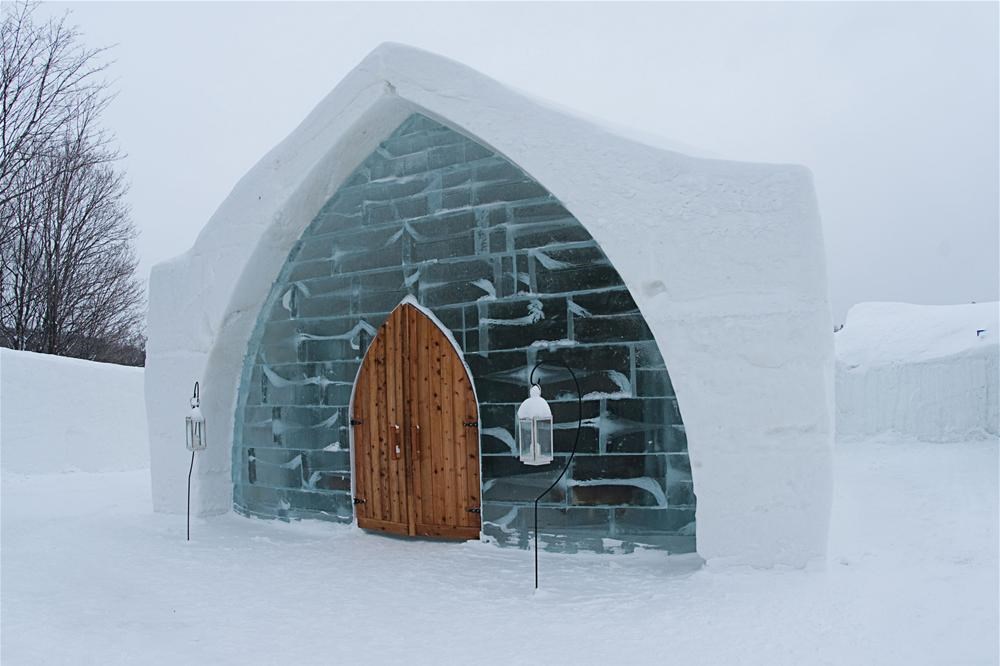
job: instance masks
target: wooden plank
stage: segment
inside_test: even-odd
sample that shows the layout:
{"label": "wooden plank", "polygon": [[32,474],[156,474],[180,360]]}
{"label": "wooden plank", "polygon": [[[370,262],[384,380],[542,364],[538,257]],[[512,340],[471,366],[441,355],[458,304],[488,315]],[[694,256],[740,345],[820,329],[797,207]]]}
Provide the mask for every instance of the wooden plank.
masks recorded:
{"label": "wooden plank", "polygon": [[456,491],[456,442],[461,433],[456,432],[452,372],[453,364],[450,356],[454,353],[450,344],[439,331],[436,331],[436,352],[440,358],[442,373],[441,395],[442,401],[442,441],[444,472],[444,485],[446,497],[446,511],[442,521],[443,525],[455,526],[459,525],[458,505],[460,497]]}
{"label": "wooden plank", "polygon": [[395,349],[394,354],[391,360],[393,388],[391,401],[393,409],[392,421],[393,431],[393,447],[398,447],[397,452],[390,450],[392,477],[394,486],[395,520],[401,523],[407,523],[407,490],[405,484],[405,462],[403,450],[402,410],[403,406],[402,366],[403,362],[403,337],[404,327],[402,323],[403,315],[399,307],[393,312],[393,342]]}
{"label": "wooden plank", "polygon": [[471,514],[467,511],[472,505],[468,504],[467,489],[467,459],[465,453],[469,439],[468,434],[469,428],[465,427],[465,399],[464,390],[467,384],[464,368],[452,348],[452,352],[448,356],[451,375],[451,386],[450,397],[452,405],[454,441],[452,449],[452,455],[454,470],[453,476],[456,500],[456,526],[469,526]]}
{"label": "wooden plank", "polygon": [[478,539],[481,530],[477,527],[456,526],[429,524],[417,524],[416,529],[417,535],[421,536],[461,540]]}
{"label": "wooden plank", "polygon": [[[477,424],[477,428],[466,428],[467,439],[464,453],[467,462],[466,467],[466,491],[469,505],[480,507],[481,503],[480,495],[481,491],[480,478],[479,439],[480,432]],[[466,373],[465,404],[466,420],[478,423],[478,406],[471,380]],[[481,528],[481,515],[478,513],[469,515],[469,525],[475,527],[478,532]],[[462,369],[464,374],[465,369],[463,364]]]}
{"label": "wooden plank", "polygon": [[376,409],[377,417],[376,422],[378,430],[377,469],[379,486],[378,509],[371,514],[380,520],[391,521],[391,496],[388,475],[389,464],[388,453],[388,405],[386,357],[389,351],[386,336],[387,321],[380,330],[382,337],[381,353],[377,358],[378,368],[376,377],[378,388],[376,394]]}
{"label": "wooden plank", "polygon": [[418,362],[420,381],[418,404],[419,420],[421,427],[421,446],[418,458],[422,492],[422,500],[418,517],[418,522],[432,523],[434,514],[434,482],[432,448],[433,431],[432,427],[433,395],[431,384],[430,342],[428,326],[432,324],[422,315],[418,320]]}
{"label": "wooden plank", "polygon": [[391,448],[393,444],[393,437],[392,428],[395,418],[395,401],[393,375],[396,362],[395,328],[392,314],[387,318],[384,341],[386,346],[385,377],[385,394],[386,452],[385,465],[387,497],[385,520],[396,523],[400,522],[398,514],[398,496],[395,482]]}
{"label": "wooden plank", "polygon": [[399,467],[394,448],[399,446],[398,391],[398,374],[402,351],[399,347],[399,311],[397,307],[390,315],[386,332],[386,401],[387,423],[387,477],[390,502],[389,503],[390,511],[386,519],[396,523],[403,522],[405,513],[401,500],[401,487],[398,471]]}
{"label": "wooden plank", "polygon": [[361,425],[355,426],[357,436],[354,443],[356,482],[356,489],[362,489],[356,495],[364,499],[366,503],[356,506],[360,526],[365,519],[372,519],[379,509],[378,464],[377,458],[379,430],[376,403],[377,374],[381,343],[377,338],[372,344],[359,373],[358,386],[355,391],[355,418],[361,421]]}
{"label": "wooden plank", "polygon": [[443,382],[443,365],[440,350],[440,342],[428,324],[429,340],[429,350],[432,369],[430,378],[433,401],[433,406],[431,414],[431,424],[432,438],[431,447],[434,473],[432,482],[435,490],[434,505],[434,518],[431,522],[435,524],[447,524],[447,516],[448,510],[446,477],[449,471],[446,464],[445,451],[445,437],[443,412],[444,406],[444,397],[442,392]]}
{"label": "wooden plank", "polygon": [[405,322],[404,353],[403,365],[405,373],[405,388],[404,431],[406,438],[406,465],[405,474],[408,498],[407,505],[408,533],[414,537],[417,518],[417,507],[420,501],[420,487],[415,468],[416,427],[417,421],[415,412],[416,408],[417,384],[417,358],[418,340],[416,332],[417,319],[419,312],[411,305],[407,304],[403,307]]}
{"label": "wooden plank", "polygon": [[368,505],[367,514],[368,518],[373,518],[381,513],[380,453],[379,441],[380,429],[378,409],[378,388],[379,360],[383,343],[380,337],[373,341],[373,348],[368,366],[367,402],[368,406],[366,417],[368,421],[367,428],[367,455],[369,482],[368,486],[369,496],[365,498]]}
{"label": "wooden plank", "polygon": [[410,491],[408,475],[408,457],[406,443],[408,437],[407,426],[408,420],[406,402],[408,392],[406,384],[408,375],[407,367],[408,363],[406,354],[407,332],[407,306],[397,307],[398,327],[396,369],[396,407],[397,411],[396,422],[399,426],[397,443],[399,447],[399,452],[395,461],[395,469],[400,499],[400,522],[406,524],[408,534],[414,523],[410,518]]}
{"label": "wooden plank", "polygon": [[363,524],[359,523],[359,527],[364,529],[380,531],[388,533],[403,535],[407,535],[406,526],[396,522],[373,519],[366,519]]}

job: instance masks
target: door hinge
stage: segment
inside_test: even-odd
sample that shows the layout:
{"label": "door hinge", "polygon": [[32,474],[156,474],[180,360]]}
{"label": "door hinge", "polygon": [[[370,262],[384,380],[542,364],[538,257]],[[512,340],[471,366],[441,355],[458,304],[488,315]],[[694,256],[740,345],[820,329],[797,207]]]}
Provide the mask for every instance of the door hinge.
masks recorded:
{"label": "door hinge", "polygon": [[352,500],[354,505],[357,505],[366,503],[366,500],[362,498],[356,497],[355,496]]}
{"label": "door hinge", "polygon": [[468,514],[469,513],[475,514],[479,514],[481,513],[481,509],[479,506],[475,506],[467,509]]}
{"label": "door hinge", "polygon": [[360,419],[351,418],[350,421],[350,425],[352,426],[361,425],[364,421]]}
{"label": "door hinge", "polygon": [[478,428],[478,421],[464,421],[463,423],[464,427]]}

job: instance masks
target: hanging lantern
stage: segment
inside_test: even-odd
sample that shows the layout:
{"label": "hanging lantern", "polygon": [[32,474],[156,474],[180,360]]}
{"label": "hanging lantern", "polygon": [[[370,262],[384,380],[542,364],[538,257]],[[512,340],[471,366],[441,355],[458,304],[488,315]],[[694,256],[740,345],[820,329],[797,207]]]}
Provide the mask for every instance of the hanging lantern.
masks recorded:
{"label": "hanging lantern", "polygon": [[190,400],[191,410],[189,414],[186,418],[186,448],[191,451],[196,451],[206,449],[205,424],[205,420],[200,409],[199,383],[195,382],[193,395]]}
{"label": "hanging lantern", "polygon": [[553,441],[552,414],[549,405],[541,396],[540,386],[532,385],[529,392],[529,398],[522,402],[517,413],[518,427],[519,458],[522,463],[530,465],[544,465],[550,463],[553,459]]}

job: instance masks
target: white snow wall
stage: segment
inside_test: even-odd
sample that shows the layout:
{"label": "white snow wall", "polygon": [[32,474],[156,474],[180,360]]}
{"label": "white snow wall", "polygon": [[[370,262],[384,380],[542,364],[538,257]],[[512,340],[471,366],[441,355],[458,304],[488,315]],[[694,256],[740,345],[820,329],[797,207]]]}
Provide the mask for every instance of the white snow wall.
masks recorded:
{"label": "white snow wall", "polygon": [[838,438],[861,438],[889,434],[929,441],[963,441],[997,436],[1000,419],[1000,331],[998,327],[998,303],[989,303],[947,306],[926,306],[896,303],[864,303],[854,306],[848,314],[845,326],[837,335],[836,421]]}
{"label": "white snow wall", "polygon": [[[0,349],[0,463],[4,471],[21,473],[96,472],[138,469],[149,466],[148,436],[143,391],[144,369],[7,349]],[[176,430],[183,437],[183,428]]]}
{"label": "white snow wall", "polygon": [[458,63],[410,47],[388,44],[378,47],[331,92],[289,137],[270,152],[238,183],[187,253],[155,267],[151,276],[146,378],[155,509],[182,512],[185,499],[174,491],[186,478],[188,459],[174,433],[184,417],[193,381],[201,380],[203,410],[208,424],[208,447],[196,464],[191,506],[202,515],[232,510],[232,445],[238,386],[248,341],[264,301],[289,252],[309,222],[361,161],[414,111],[458,130],[507,158],[553,194],[591,234],[624,280],[663,353],[686,425],[695,492],[697,496],[698,552],[710,562],[800,566],[825,553],[832,487],[833,399],[833,334],[827,294],[823,239],[810,173],[798,166],[752,164],[694,158],[633,141],[532,100]]}

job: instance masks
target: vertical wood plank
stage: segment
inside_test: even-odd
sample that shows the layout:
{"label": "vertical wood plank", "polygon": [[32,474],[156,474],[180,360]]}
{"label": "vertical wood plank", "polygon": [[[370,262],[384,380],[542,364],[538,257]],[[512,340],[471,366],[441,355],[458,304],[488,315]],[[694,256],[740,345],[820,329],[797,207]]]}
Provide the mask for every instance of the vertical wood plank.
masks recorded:
{"label": "vertical wood plank", "polygon": [[454,458],[456,440],[459,433],[455,432],[454,419],[452,377],[451,346],[439,331],[435,338],[435,351],[439,359],[441,371],[441,381],[440,390],[442,410],[441,414],[442,426],[442,445],[444,476],[443,481],[446,498],[445,505],[446,510],[442,518],[443,524],[453,526],[458,524],[456,488],[455,489],[456,462]]}
{"label": "vertical wood plank", "polygon": [[[467,429],[467,439],[464,454],[466,461],[466,491],[470,506],[481,506],[480,464],[479,453],[479,429],[477,424],[476,428]],[[478,423],[479,416],[478,411],[478,406],[471,381],[466,374],[466,384],[464,397],[467,420]],[[481,529],[481,514],[470,514],[469,525],[477,529]]]}
{"label": "vertical wood plank", "polygon": [[369,371],[369,410],[368,417],[370,421],[369,432],[370,439],[369,448],[369,454],[371,481],[370,488],[372,496],[370,500],[369,516],[374,519],[382,520],[382,492],[381,463],[382,447],[379,440],[383,437],[381,419],[379,411],[379,393],[382,383],[380,378],[381,374],[384,350],[384,341],[379,338],[379,343],[372,360]]}
{"label": "vertical wood plank", "polygon": [[418,330],[419,340],[418,359],[420,379],[420,387],[419,408],[421,428],[421,440],[422,444],[419,465],[423,497],[420,514],[420,523],[434,523],[434,497],[432,443],[433,438],[432,417],[432,399],[430,349],[428,322],[426,317],[421,316],[418,320]]}
{"label": "vertical wood plank", "polygon": [[407,499],[406,501],[408,534],[413,537],[416,533],[416,507],[419,501],[420,491],[415,479],[414,468],[413,442],[415,421],[414,414],[417,391],[414,347],[417,343],[415,329],[417,312],[415,308],[408,304],[403,307],[404,332],[403,341],[403,356],[401,366],[404,371],[403,393],[404,397],[403,431],[405,444],[403,453],[405,462],[404,474]]}
{"label": "vertical wood plank", "polygon": [[456,502],[456,525],[468,526],[470,522],[469,518],[473,515],[467,511],[472,505],[468,503],[466,470],[467,462],[465,453],[471,428],[465,427],[465,398],[464,391],[466,384],[465,371],[453,350],[448,357],[448,363],[451,374],[451,386],[450,397],[452,408],[455,435],[453,449],[454,479]]}
{"label": "vertical wood plank", "polygon": [[395,523],[403,522],[405,513],[401,503],[401,484],[398,472],[400,467],[395,449],[399,444],[399,371],[400,361],[402,357],[399,341],[400,326],[399,325],[400,313],[398,308],[390,314],[387,335],[386,372],[388,428],[388,477],[391,509],[388,520]]}
{"label": "vertical wood plank", "polygon": [[428,322],[428,356],[431,367],[430,378],[430,384],[432,401],[431,408],[431,459],[433,472],[432,483],[434,489],[433,524],[446,524],[447,509],[444,477],[446,472],[444,463],[442,405],[442,386],[443,382],[440,353],[440,344],[434,335]]}
{"label": "vertical wood plank", "polygon": [[387,331],[388,322],[381,329],[383,336],[382,345],[377,360],[378,368],[377,373],[378,389],[376,395],[377,426],[379,430],[378,445],[378,458],[379,490],[378,519],[384,521],[391,521],[391,496],[388,475],[389,462],[388,455],[388,421],[387,356],[389,352],[388,335],[392,331]]}
{"label": "vertical wood plank", "polygon": [[393,517],[394,507],[394,489],[392,479],[392,464],[389,452],[392,442],[391,426],[392,422],[392,397],[391,376],[394,353],[392,317],[386,319],[384,333],[385,357],[382,367],[383,375],[383,392],[380,398],[381,408],[383,415],[381,421],[385,430],[385,438],[382,450],[382,471],[384,482],[383,512],[382,519],[389,522],[396,522]]}

